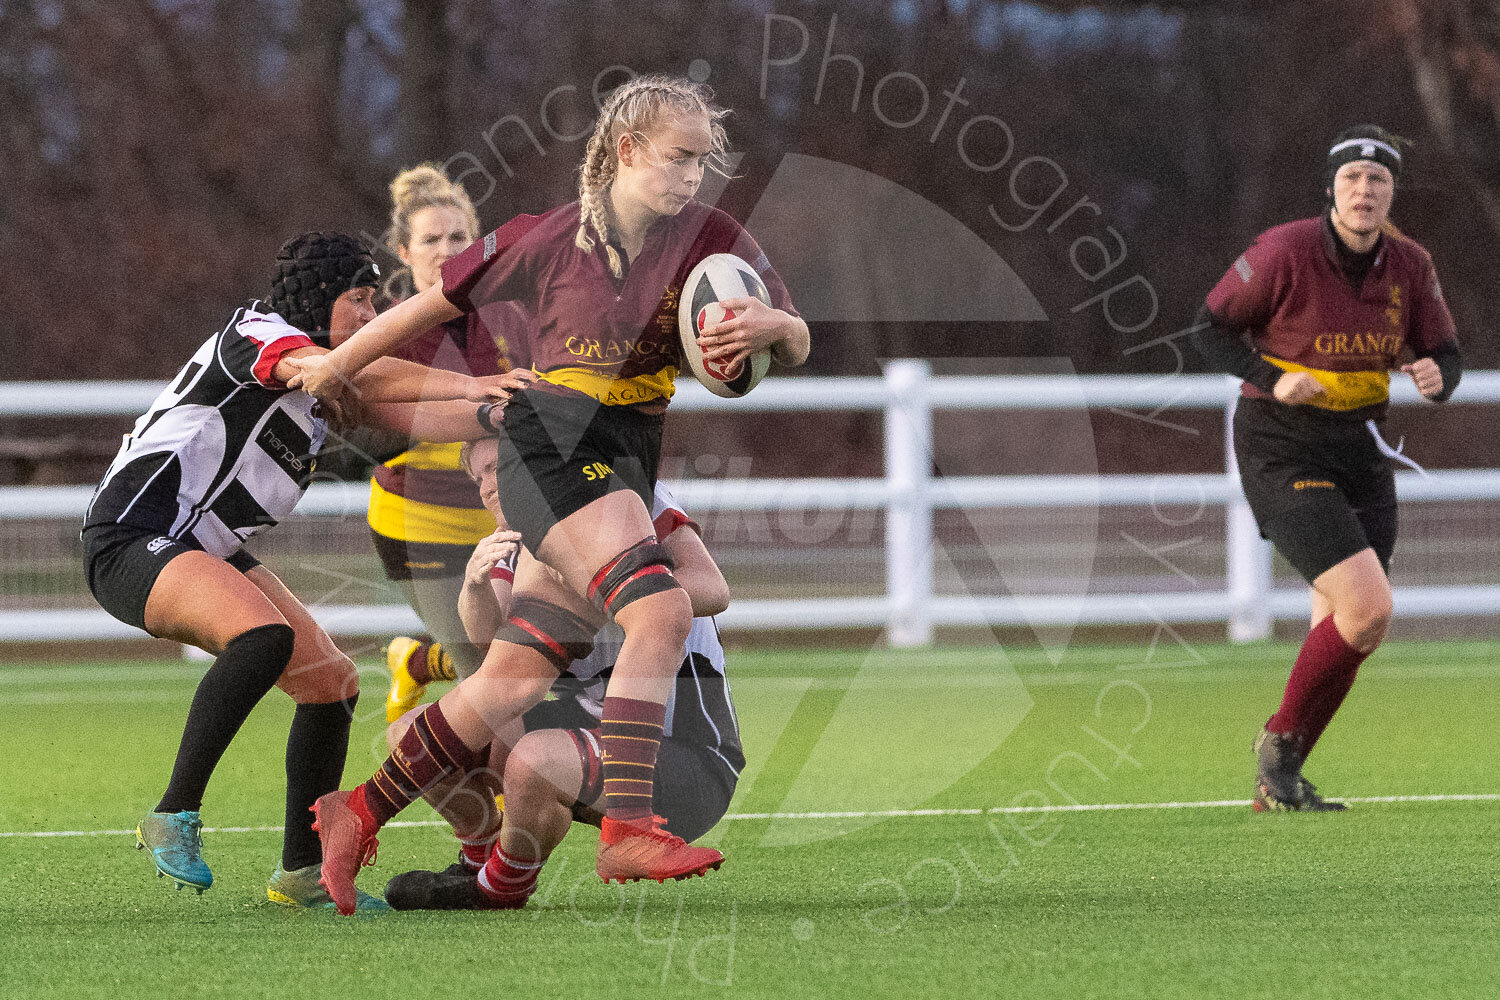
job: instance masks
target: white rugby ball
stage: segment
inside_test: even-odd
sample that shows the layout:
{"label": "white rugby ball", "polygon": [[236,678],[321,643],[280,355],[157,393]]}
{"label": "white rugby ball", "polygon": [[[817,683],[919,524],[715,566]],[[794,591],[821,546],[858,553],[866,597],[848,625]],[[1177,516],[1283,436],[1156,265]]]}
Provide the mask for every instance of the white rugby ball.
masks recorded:
{"label": "white rugby ball", "polygon": [[744,362],[727,367],[722,363],[708,361],[697,341],[699,334],[734,315],[719,303],[729,299],[755,297],[770,307],[771,303],[767,287],[750,265],[733,254],[721,253],[708,256],[694,267],[685,282],[679,306],[679,331],[684,359],[696,378],[712,392],[723,397],[736,398],[745,395],[761,380],[769,369],[771,358],[769,349],[757,352]]}

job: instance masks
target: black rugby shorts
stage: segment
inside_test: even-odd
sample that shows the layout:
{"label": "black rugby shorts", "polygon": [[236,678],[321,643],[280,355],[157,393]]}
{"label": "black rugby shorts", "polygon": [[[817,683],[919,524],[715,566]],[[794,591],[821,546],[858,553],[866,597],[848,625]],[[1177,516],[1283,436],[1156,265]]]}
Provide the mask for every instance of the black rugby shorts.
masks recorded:
{"label": "black rugby shorts", "polygon": [[[82,534],[86,578],[90,591],[101,606],[116,619],[145,631],[144,610],[156,579],[171,560],[187,551],[202,550],[189,539],[176,541],[157,529],[125,524],[99,524],[86,527]],[[243,574],[261,563],[241,548],[224,560]]]}
{"label": "black rugby shorts", "polygon": [[1398,526],[1394,472],[1362,421],[1305,407],[1290,407],[1271,400],[1240,398],[1234,418],[1234,447],[1244,493],[1262,533],[1309,583],[1334,565],[1366,548],[1372,548],[1388,573]]}
{"label": "black rugby shorts", "polygon": [[521,533],[523,543],[534,555],[549,531],[561,520],[611,492],[627,489],[637,493],[649,513],[658,473],[663,416],[624,406],[607,406],[581,394],[529,389],[517,392],[507,404],[498,437],[498,491],[502,511],[510,528]]}

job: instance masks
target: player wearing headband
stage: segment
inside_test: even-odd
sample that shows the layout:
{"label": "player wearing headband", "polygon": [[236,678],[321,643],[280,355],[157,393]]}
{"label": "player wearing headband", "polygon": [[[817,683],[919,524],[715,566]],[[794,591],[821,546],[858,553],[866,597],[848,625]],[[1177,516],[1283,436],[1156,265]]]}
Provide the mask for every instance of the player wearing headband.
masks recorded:
{"label": "player wearing headband", "polygon": [[1346,806],[1324,799],[1302,775],[1303,764],[1352,686],[1359,664],[1380,644],[1393,608],[1388,572],[1397,532],[1395,477],[1377,426],[1387,410],[1390,371],[1399,368],[1426,398],[1439,402],[1451,396],[1463,368],[1453,326],[1428,251],[1393,227],[1388,218],[1407,142],[1381,128],[1364,124],[1342,132],[1329,144],[1324,175],[1327,212],[1265,231],[1232,265],[1207,297],[1195,342],[1212,366],[1244,380],[1233,423],[1234,448],[1244,491],[1261,532],[1312,586],[1312,627],[1292,670],[1280,707],[1256,739],[1255,810],[1335,811]]}
{"label": "player wearing headband", "polygon": [[500,429],[500,506],[529,551],[558,574],[564,585],[523,593],[520,579],[505,642],[493,646],[480,671],[419,715],[379,773],[352,793],[334,793],[319,800],[319,826],[328,859],[324,880],[344,911],[353,908],[353,875],[374,850],[378,829],[438,780],[473,769],[494,737],[540,699],[569,662],[588,654],[599,616],[617,622],[625,636],[603,703],[601,728],[605,813],[596,868],[605,881],[687,877],[718,867],[723,857],[662,830],[652,811],[655,765],[668,699],[692,622],[690,602],[672,574],[671,558],[655,540],[648,511],[657,472],[663,416],[680,360],[676,318],[682,285],[693,266],[715,252],[735,253],[758,270],[775,305],[748,298],[724,303],[738,314],[700,337],[710,358],[731,365],[763,349],[787,364],[801,364],[808,352],[808,333],[780,280],[753,239],[730,217],[693,200],[706,168],[724,149],[723,115],[704,86],[684,79],[651,75],[621,85],[604,102],[580,172],[579,200],[539,216],[515,219],[443,265],[443,282],[397,306],[328,356],[305,365],[301,384],[317,395],[337,395],[342,378],[426,328],[497,301],[521,301],[536,313],[529,354],[540,380],[510,401]]}

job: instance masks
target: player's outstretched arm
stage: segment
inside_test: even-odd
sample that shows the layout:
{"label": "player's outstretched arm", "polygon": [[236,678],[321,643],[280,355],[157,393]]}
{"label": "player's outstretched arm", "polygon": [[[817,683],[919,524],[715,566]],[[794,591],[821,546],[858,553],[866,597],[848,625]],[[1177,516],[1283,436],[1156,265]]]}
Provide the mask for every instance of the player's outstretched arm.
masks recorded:
{"label": "player's outstretched arm", "polygon": [[509,399],[511,393],[536,380],[535,373],[528,369],[517,369],[501,374],[479,377],[428,367],[392,357],[382,357],[375,360],[352,379],[353,386],[363,399],[385,402],[421,403],[448,400],[467,400],[471,402],[503,402]]}
{"label": "player's outstretched arm", "polygon": [[399,433],[404,440],[443,444],[460,443],[476,439],[490,432],[480,422],[478,413],[480,405],[462,399],[424,403],[398,403],[365,401],[358,411],[359,424]]}
{"label": "player's outstretched arm", "polygon": [[434,326],[460,316],[462,312],[444,297],[441,285],[435,284],[376,317],[328,354],[302,360],[297,373],[287,384],[292,388],[300,388],[322,399],[336,399],[349,385],[352,378],[377,358],[388,354],[401,345]]}

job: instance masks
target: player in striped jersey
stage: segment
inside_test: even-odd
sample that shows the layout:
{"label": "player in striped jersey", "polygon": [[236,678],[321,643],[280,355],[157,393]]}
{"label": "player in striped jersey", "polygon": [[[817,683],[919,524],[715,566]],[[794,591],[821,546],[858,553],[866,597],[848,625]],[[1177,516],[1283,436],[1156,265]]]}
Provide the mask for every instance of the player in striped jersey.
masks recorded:
{"label": "player in striped jersey", "polygon": [[[379,270],[356,239],[339,233],[307,233],[287,241],[276,256],[270,298],[236,310],[224,328],[204,342],[129,432],[89,504],[82,533],[87,580],[98,602],[115,617],[155,636],[201,647],[217,657],[195,692],[170,782],[160,802],[137,826],[138,846],[150,850],[158,873],[202,891],[213,885],[212,873],[202,859],[199,808],[212,771],[252,708],[275,685],[297,702],[287,748],[287,812],[282,859],[267,890],[273,900],[289,905],[324,905],[328,899],[319,886],[321,852],[307,809],[320,794],[338,787],[358,685],[355,669],[285,586],[240,546],[290,513],[310,481],[331,428],[322,407],[307,393],[286,389],[290,359],[326,350],[331,331],[349,332],[374,318],[372,298]],[[471,437],[480,432],[477,405],[501,380],[476,380],[390,359],[380,370],[355,382],[363,398],[410,404],[426,398],[453,402],[425,405],[419,419],[428,433]]]}
{"label": "player in striped jersey", "polygon": [[[492,744],[487,766],[428,790],[425,798],[452,823],[461,843],[460,860],[443,872],[415,871],[396,876],[387,887],[387,899],[398,909],[506,909],[523,907],[535,888],[541,866],[575,821],[598,826],[603,814],[603,774],[598,732],[607,682],[623,636],[615,624],[597,634],[592,653],[573,662],[553,686],[553,698],[536,705]],[[651,514],[658,541],[672,553],[676,574],[692,601],[695,616],[674,690],[670,693],[652,803],[668,829],[689,842],[701,837],[725,814],[744,761],[725,665],[725,654],[712,616],[728,605],[728,585],[701,541],[698,526],[682,511],[665,485],[657,482]],[[460,607],[471,642],[487,645],[510,615],[511,564],[502,546],[481,544],[471,562],[465,601]],[[487,439],[465,446],[465,466],[498,516],[495,441]],[[410,714],[388,732],[390,746],[395,747],[413,719]],[[502,790],[506,799],[503,823],[492,796]]]}

